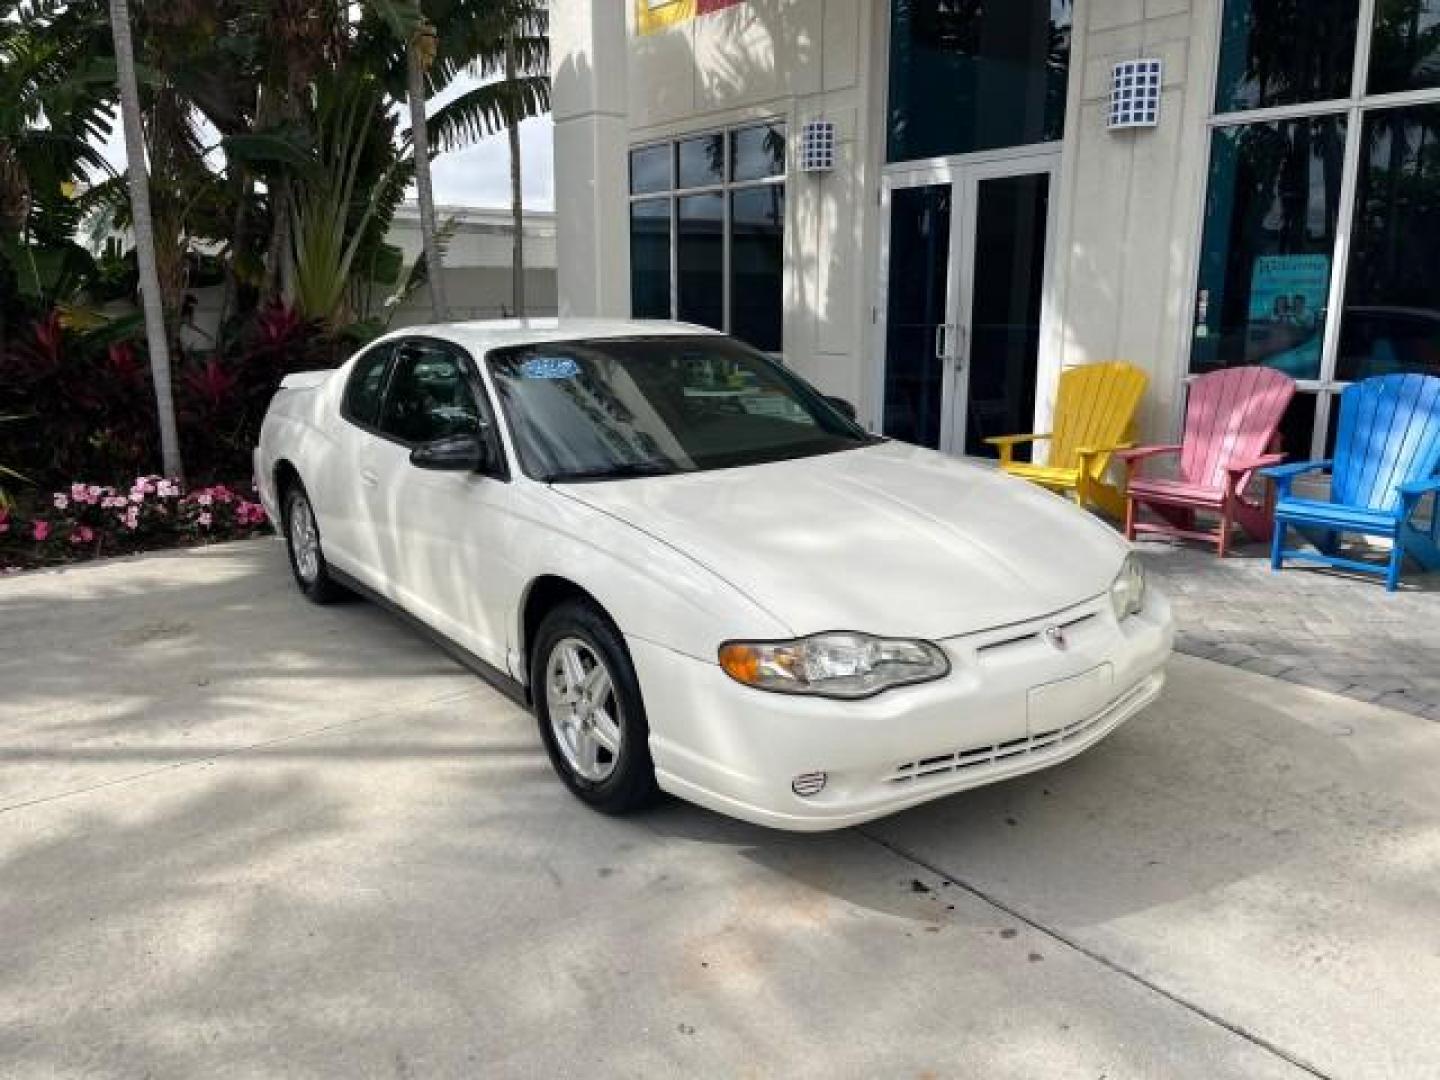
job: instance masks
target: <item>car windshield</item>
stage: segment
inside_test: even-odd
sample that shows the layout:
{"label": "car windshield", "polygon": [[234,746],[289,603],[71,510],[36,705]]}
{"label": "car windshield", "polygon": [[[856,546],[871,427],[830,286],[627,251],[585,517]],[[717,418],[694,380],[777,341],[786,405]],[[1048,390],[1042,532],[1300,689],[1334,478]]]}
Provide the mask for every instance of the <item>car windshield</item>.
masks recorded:
{"label": "car windshield", "polygon": [[828,403],[817,391],[761,353],[728,338],[707,336],[599,340],[536,345],[492,351],[486,360],[509,423],[523,470],[531,477],[551,482],[622,478],[710,470],[830,453],[866,445],[875,440]]}

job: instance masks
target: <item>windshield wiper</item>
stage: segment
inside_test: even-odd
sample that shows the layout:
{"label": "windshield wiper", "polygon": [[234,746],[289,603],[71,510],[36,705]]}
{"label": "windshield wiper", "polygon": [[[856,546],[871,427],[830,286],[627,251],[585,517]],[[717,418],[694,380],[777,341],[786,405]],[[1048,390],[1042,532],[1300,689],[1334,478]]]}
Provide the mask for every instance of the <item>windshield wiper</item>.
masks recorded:
{"label": "windshield wiper", "polygon": [[601,467],[552,473],[547,478],[548,483],[671,475],[682,472],[689,471],[668,463],[658,462],[625,462]]}

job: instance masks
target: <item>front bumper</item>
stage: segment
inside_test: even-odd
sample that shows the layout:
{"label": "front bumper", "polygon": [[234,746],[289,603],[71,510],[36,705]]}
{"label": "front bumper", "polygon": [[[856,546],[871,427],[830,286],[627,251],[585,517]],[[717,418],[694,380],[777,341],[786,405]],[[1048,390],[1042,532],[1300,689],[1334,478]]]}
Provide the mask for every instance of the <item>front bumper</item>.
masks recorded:
{"label": "front bumper", "polygon": [[[854,825],[950,794],[1058,764],[1089,748],[1159,697],[1174,636],[1169,603],[1152,588],[1144,612],[1117,624],[1106,596],[1031,622],[938,642],[951,658],[952,673],[937,682],[896,689],[862,701],[793,697],[757,691],[734,682],[718,668],[635,638],[629,640],[651,724],[650,746],[660,787],[680,797],[737,818],[780,829],[815,832]],[[796,795],[790,786],[798,775],[825,772],[824,789],[809,798]],[[1058,648],[1043,636],[1048,628],[1062,627],[1066,648]]]}

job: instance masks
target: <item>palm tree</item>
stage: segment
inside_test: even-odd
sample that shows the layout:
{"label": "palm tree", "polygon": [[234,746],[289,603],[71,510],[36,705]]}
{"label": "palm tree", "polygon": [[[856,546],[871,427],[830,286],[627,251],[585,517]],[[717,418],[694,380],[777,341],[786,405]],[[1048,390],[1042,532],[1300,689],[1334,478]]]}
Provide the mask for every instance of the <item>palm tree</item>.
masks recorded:
{"label": "palm tree", "polygon": [[[512,213],[512,301],[515,317],[526,316],[524,244],[523,237],[523,195],[521,171],[522,166],[519,136],[519,118],[513,101],[507,111],[506,122],[510,169]],[[506,37],[505,48],[505,86],[512,89],[518,76],[517,63],[516,34],[513,27]]]}
{"label": "palm tree", "polygon": [[437,322],[447,321],[448,316],[443,277],[443,262],[434,202],[426,112],[426,77],[435,59],[438,46],[436,28],[422,18],[407,47],[407,94],[410,113],[416,182],[421,221],[421,229],[428,284],[434,317]]}
{"label": "palm tree", "polygon": [[182,479],[183,469],[174,404],[168,337],[157,268],[143,128],[131,26],[127,0],[109,0],[110,18],[114,42],[121,116],[124,132],[141,296],[144,311],[152,379],[156,398],[164,475]]}
{"label": "palm tree", "polygon": [[504,129],[509,143],[513,240],[512,259],[512,303],[515,315],[525,315],[523,205],[519,125],[524,120],[550,111],[548,9],[545,0],[427,0],[427,12],[441,31],[434,80],[439,89],[464,72],[485,80],[436,111],[429,121],[430,134],[442,151],[464,147]]}

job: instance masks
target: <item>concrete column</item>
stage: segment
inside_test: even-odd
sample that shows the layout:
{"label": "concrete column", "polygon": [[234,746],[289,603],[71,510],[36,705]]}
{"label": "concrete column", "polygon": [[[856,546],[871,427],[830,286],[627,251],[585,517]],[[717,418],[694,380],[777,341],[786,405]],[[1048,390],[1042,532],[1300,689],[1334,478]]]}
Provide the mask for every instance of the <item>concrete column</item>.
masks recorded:
{"label": "concrete column", "polygon": [[615,0],[569,0],[551,6],[555,197],[556,204],[559,311],[562,316],[630,316],[627,131],[626,121],[628,46],[624,6]]}

